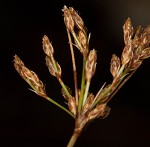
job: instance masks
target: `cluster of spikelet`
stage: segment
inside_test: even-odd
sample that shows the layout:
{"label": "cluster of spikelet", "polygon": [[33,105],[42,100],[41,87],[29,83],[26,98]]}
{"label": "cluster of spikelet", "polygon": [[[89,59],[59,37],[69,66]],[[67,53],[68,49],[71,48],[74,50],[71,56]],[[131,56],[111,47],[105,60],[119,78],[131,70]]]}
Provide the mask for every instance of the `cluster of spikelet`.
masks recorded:
{"label": "cluster of spikelet", "polygon": [[[113,77],[113,82],[107,86],[105,82],[95,96],[91,93],[89,91],[91,80],[96,70],[96,66],[97,54],[95,49],[90,50],[89,48],[90,34],[88,34],[86,28],[82,19],[76,11],[71,7],[67,8],[65,5],[63,9],[64,17],[64,21],[67,31],[70,48],[72,60],[74,81],[74,96],[70,91],[70,87],[66,86],[61,77],[62,73],[61,67],[55,59],[54,56],[54,49],[52,45],[47,36],[43,36],[43,49],[46,55],[46,64],[51,75],[57,78],[62,87],[62,94],[66,101],[68,105],[68,109],[59,104],[55,101],[47,96],[44,85],[38,77],[34,72],[27,68],[17,55],[14,56],[14,64],[15,68],[23,79],[30,85],[35,93],[51,102],[67,112],[69,114],[75,119],[75,127],[73,135],[68,146],[73,146],[76,139],[79,136],[85,125],[94,119],[99,118],[105,118],[109,114],[110,108],[106,105],[110,100],[116,93],[134,73],[137,69],[142,63],[144,59],[150,57],[150,26],[144,29],[142,29],[140,25],[135,31],[133,28],[130,18],[127,19],[123,27],[124,37],[125,46],[122,53],[121,58],[118,57],[114,54],[112,57],[110,65],[110,70]],[[83,64],[81,85],[79,89],[78,87],[77,72],[73,47],[77,48],[83,56]]]}

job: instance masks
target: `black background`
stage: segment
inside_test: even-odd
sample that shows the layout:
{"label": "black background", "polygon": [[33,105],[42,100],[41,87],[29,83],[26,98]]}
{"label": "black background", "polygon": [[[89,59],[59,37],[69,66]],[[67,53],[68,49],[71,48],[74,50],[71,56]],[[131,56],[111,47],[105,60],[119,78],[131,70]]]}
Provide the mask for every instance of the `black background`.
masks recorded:
{"label": "black background", "polygon": [[[42,50],[42,36],[46,34],[52,42],[55,49],[55,57],[62,67],[63,73],[63,79],[68,86],[73,87],[71,60],[70,56],[69,47],[61,10],[64,5],[73,6],[80,14],[84,20],[89,32],[92,33],[90,46],[96,48],[98,55],[97,71],[94,78],[93,77],[90,91],[95,94],[105,81],[110,84],[112,78],[109,69],[111,56],[115,53],[120,56],[124,45],[122,28],[123,24],[129,16],[132,20],[134,27],[141,25],[145,28],[150,22],[150,4],[149,0],[116,0],[112,1],[88,0],[47,0],[39,1],[0,1],[0,83],[0,147],[8,146],[15,147],[41,147],[46,146],[57,147],[55,146],[65,147],[72,133],[74,125],[74,120],[64,112],[52,104],[41,98],[28,90],[29,86],[24,82],[15,70],[13,66],[13,56],[16,54],[24,61],[26,66],[36,72],[45,85],[49,95],[58,102],[65,105],[62,97],[60,93],[60,86],[55,78],[50,75],[45,64],[44,54]],[[82,134],[77,142],[76,147],[101,147],[138,147],[136,146],[146,147],[150,147],[150,112],[149,107],[150,97],[149,93],[150,73],[150,61],[148,58],[135,74],[116,95],[112,101],[108,105],[112,108],[109,116],[103,120],[96,120],[88,126],[86,130]],[[75,53],[77,57],[79,81],[80,76],[82,60],[79,52],[76,48]]]}

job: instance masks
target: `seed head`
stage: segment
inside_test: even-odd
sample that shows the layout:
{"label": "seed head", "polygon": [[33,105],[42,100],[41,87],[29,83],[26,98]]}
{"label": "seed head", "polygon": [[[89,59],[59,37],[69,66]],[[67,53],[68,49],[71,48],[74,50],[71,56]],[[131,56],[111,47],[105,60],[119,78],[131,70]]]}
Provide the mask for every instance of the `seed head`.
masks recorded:
{"label": "seed head", "polygon": [[97,57],[96,50],[94,49],[90,51],[87,61],[85,67],[85,77],[87,81],[90,81],[95,72],[96,68],[96,63]]}
{"label": "seed head", "polygon": [[77,110],[76,106],[76,102],[74,97],[72,97],[68,99],[68,105],[69,109],[74,115],[75,117],[76,115]]}
{"label": "seed head", "polygon": [[140,59],[145,59],[150,57],[150,47],[149,47],[145,49],[141,52]]}
{"label": "seed head", "polygon": [[115,55],[112,55],[111,63],[110,66],[111,64],[110,69],[111,73],[113,76],[114,78],[116,76],[120,68],[120,58],[118,57],[114,54]]}
{"label": "seed head", "polygon": [[43,49],[46,55],[50,57],[51,56],[54,54],[54,50],[52,45],[49,40],[49,38],[45,35],[44,34],[43,41]]}
{"label": "seed head", "polygon": [[71,13],[76,26],[77,26],[78,29],[84,31],[84,23],[82,19],[79,15],[74,9],[73,7],[69,7],[70,13]]}
{"label": "seed head", "polygon": [[91,93],[88,97],[85,104],[84,103],[83,109],[83,113],[87,112],[89,110],[94,99],[94,95]]}
{"label": "seed head", "polygon": [[37,74],[30,70],[26,67],[25,66],[23,62],[21,60],[16,54],[14,57],[14,66],[17,71],[20,75],[33,89],[35,93],[42,97],[46,97],[45,87],[44,86],[42,82],[38,77]]}
{"label": "seed head", "polygon": [[106,118],[109,114],[111,109],[110,107],[106,106],[104,111],[98,116],[98,118],[102,119]]}
{"label": "seed head", "polygon": [[50,59],[47,55],[45,59],[46,60],[46,64],[49,70],[49,71],[51,74],[52,75],[58,78],[62,77],[61,76],[61,72],[62,73],[60,65],[59,66],[58,62],[53,61],[55,62],[55,65],[53,64],[51,58]]}
{"label": "seed head", "polygon": [[142,63],[142,61],[140,60],[134,60],[136,61],[133,60],[130,65],[130,70],[136,70]]}
{"label": "seed head", "polygon": [[46,64],[51,75],[56,76],[56,72],[54,67],[53,66],[51,59],[47,56],[46,55],[45,61],[46,59]]}
{"label": "seed head", "polygon": [[133,27],[131,21],[131,20],[132,19],[128,18],[125,23],[123,27],[124,35],[124,39],[125,45],[128,45],[130,42],[134,32]]}
{"label": "seed head", "polygon": [[64,12],[64,22],[66,26],[66,28],[70,30],[72,33],[74,30],[74,21],[71,13],[70,12],[70,11],[65,5],[62,11]]}
{"label": "seed head", "polygon": [[92,111],[90,111],[87,118],[90,120],[92,120],[99,117],[103,114],[105,110],[106,104],[102,104],[97,106],[96,105],[96,109],[95,107]]}
{"label": "seed head", "polygon": [[129,62],[132,58],[133,57],[132,44],[128,44],[130,45],[125,46],[124,51],[123,49],[121,60],[123,65],[126,65],[128,62],[129,64]]}
{"label": "seed head", "polygon": [[140,42],[141,44],[144,48],[149,46],[150,40],[150,26],[148,26],[148,27],[144,29],[142,36],[141,34]]}
{"label": "seed head", "polygon": [[87,47],[87,38],[84,32],[80,30],[78,34],[78,38],[81,44],[84,49]]}
{"label": "seed head", "polygon": [[141,37],[142,29],[141,25],[140,27],[139,25],[136,29],[135,35],[134,39],[139,38]]}

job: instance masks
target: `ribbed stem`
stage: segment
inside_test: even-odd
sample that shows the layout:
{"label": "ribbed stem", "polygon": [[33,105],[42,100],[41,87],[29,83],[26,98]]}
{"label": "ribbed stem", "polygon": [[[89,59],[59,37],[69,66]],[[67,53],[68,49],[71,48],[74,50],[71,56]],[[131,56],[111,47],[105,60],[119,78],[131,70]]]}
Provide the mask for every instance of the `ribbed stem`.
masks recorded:
{"label": "ribbed stem", "polygon": [[85,91],[83,99],[83,101],[82,105],[84,105],[87,99],[88,94],[89,92],[90,82],[89,80],[86,84]]}
{"label": "ribbed stem", "polygon": [[68,38],[70,46],[71,55],[72,59],[73,72],[74,78],[74,84],[75,92],[76,104],[78,104],[78,88],[77,75],[76,66],[74,52],[72,42],[70,33],[68,29],[67,30]]}
{"label": "ribbed stem", "polygon": [[82,75],[81,84],[81,88],[79,100],[78,108],[78,112],[80,112],[82,107],[83,100],[85,85],[85,72],[84,74],[85,70],[85,65],[86,61],[83,57],[83,62]]}

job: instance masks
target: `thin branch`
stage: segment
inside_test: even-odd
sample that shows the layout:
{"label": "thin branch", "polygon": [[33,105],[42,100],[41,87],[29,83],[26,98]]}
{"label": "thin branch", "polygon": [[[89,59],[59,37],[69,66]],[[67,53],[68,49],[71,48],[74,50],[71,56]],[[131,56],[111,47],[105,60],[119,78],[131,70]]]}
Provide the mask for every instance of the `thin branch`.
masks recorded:
{"label": "thin branch", "polygon": [[84,96],[83,98],[83,102],[82,105],[84,106],[85,103],[87,99],[89,91],[90,85],[90,81],[89,81],[86,83]]}
{"label": "thin branch", "polygon": [[71,116],[74,118],[74,115],[67,109],[52,99],[47,96],[44,98],[46,99],[50,102],[57,106],[66,112]]}
{"label": "thin branch", "polygon": [[65,84],[64,83],[61,78],[58,78],[58,80],[60,84],[65,92],[67,97],[70,98],[72,97],[69,92],[68,89],[67,89]]}
{"label": "thin branch", "polygon": [[76,66],[74,53],[72,39],[71,41],[71,36],[69,30],[67,29],[68,38],[70,47],[71,54],[72,60],[73,73],[74,77],[74,84],[75,92],[76,104],[78,104],[78,88],[77,75]]}
{"label": "thin branch", "polygon": [[83,99],[85,88],[85,72],[84,74],[85,70],[85,66],[86,60],[87,59],[83,58],[83,62],[82,73],[81,85],[81,89],[80,94],[78,106],[78,112],[80,112],[82,107]]}

